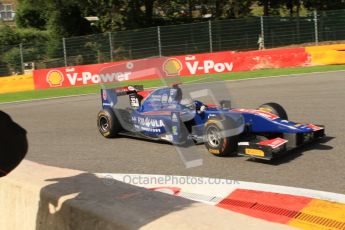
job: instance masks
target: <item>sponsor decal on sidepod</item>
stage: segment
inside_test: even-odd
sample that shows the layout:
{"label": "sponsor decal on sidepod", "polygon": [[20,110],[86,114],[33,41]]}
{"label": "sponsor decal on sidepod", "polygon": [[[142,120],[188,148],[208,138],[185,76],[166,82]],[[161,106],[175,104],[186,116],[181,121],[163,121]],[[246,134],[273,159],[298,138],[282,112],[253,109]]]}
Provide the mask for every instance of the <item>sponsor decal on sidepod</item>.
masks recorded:
{"label": "sponsor decal on sidepod", "polygon": [[147,117],[138,117],[132,116],[132,121],[137,124],[134,125],[144,131],[153,132],[157,132],[157,133],[161,132],[160,128],[163,127],[165,127],[163,120],[152,119]]}

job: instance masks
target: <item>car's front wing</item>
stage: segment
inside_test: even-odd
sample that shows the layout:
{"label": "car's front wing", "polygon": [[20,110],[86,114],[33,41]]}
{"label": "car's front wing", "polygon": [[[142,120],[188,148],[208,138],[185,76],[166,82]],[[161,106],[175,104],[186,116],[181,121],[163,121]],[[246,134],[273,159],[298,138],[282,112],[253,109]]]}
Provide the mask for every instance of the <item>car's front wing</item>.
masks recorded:
{"label": "car's front wing", "polygon": [[238,147],[238,154],[252,158],[258,158],[268,160],[272,159],[304,145],[320,139],[325,136],[325,130],[324,126],[318,125],[319,126],[311,125],[313,128],[312,132],[295,133],[287,134],[282,134],[282,137],[278,137],[273,139],[266,140],[258,142],[239,142]]}

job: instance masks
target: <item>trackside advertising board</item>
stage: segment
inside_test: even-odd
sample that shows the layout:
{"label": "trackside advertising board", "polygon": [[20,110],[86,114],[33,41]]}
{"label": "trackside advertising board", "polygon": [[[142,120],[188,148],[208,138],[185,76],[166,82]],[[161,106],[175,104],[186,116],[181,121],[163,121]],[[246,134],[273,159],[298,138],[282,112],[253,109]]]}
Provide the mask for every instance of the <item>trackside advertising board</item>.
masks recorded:
{"label": "trackside advertising board", "polygon": [[[153,68],[148,69],[144,72],[136,73],[133,69],[133,64],[136,61],[126,61],[107,63],[89,65],[77,66],[35,70],[33,74],[35,86],[35,89],[42,89],[66,87],[80,86],[96,84],[103,82],[125,81],[158,78],[157,69],[164,71],[168,76],[177,75],[185,77],[197,75],[245,71],[268,68],[278,68],[304,66],[310,63],[309,55],[305,52],[305,48],[292,48],[290,49],[283,49],[256,51],[240,52],[227,51],[223,52],[197,54],[168,57],[166,61]],[[125,68],[121,71],[102,73],[103,69],[122,63],[126,63],[127,68]]]}

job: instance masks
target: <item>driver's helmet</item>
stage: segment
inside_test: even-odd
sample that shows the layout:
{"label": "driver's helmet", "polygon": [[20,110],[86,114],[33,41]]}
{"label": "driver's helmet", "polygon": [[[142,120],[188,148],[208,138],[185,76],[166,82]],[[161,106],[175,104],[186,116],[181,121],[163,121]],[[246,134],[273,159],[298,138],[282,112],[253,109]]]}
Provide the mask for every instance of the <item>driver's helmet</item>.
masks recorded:
{"label": "driver's helmet", "polygon": [[195,116],[196,112],[196,109],[194,101],[190,98],[185,98],[180,101],[180,105],[182,106],[182,111],[180,115],[181,120],[184,122],[192,120]]}
{"label": "driver's helmet", "polygon": [[180,103],[180,104],[186,108],[188,108],[194,110],[195,110],[195,105],[194,101],[190,98],[185,98],[181,100]]}

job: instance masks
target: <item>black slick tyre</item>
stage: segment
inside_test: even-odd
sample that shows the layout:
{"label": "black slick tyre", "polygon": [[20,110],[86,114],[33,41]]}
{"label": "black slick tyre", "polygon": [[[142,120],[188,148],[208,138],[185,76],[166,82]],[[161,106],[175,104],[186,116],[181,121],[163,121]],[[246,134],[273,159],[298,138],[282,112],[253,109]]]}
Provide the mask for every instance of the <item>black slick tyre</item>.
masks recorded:
{"label": "black slick tyre", "polygon": [[268,112],[276,115],[280,117],[281,119],[288,120],[288,116],[286,110],[280,104],[272,102],[268,103],[266,103],[262,105],[259,106],[258,110],[265,111],[263,112]]}
{"label": "black slick tyre", "polygon": [[104,109],[100,111],[97,116],[97,124],[99,131],[103,136],[107,138],[111,138],[117,136],[118,134],[122,129],[121,125],[114,112],[112,109]]}
{"label": "black slick tyre", "polygon": [[237,154],[238,140],[238,136],[231,136],[227,137],[221,132],[223,131],[225,126],[224,125],[220,120],[210,120],[205,124],[204,133],[204,142],[205,146],[210,153],[216,156],[222,157],[223,156],[233,156]]}

